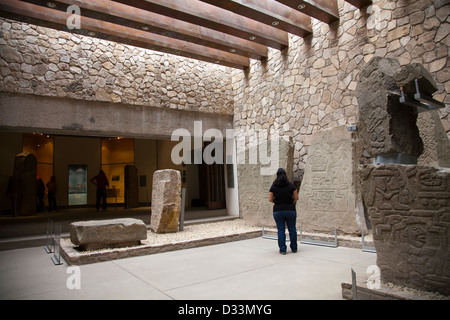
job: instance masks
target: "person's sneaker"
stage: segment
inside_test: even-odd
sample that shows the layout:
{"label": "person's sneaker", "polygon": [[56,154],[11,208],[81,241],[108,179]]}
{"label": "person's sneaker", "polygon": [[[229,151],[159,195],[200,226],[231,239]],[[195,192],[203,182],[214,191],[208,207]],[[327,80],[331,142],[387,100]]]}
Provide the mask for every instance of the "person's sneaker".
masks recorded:
{"label": "person's sneaker", "polygon": [[286,255],[286,252],[282,251],[280,251],[281,256],[282,255]]}

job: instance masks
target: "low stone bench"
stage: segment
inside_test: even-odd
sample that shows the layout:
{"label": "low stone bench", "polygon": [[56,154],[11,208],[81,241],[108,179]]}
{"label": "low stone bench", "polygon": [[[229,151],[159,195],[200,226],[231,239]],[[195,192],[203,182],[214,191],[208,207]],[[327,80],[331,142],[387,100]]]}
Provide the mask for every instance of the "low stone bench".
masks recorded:
{"label": "low stone bench", "polygon": [[121,219],[99,220],[83,221],[71,223],[70,228],[70,237],[71,241],[74,245],[79,246],[79,249],[84,251],[95,250],[106,248],[114,248],[140,245],[140,240],[145,240],[147,237],[147,230],[146,226],[142,220],[131,218],[119,218]]}

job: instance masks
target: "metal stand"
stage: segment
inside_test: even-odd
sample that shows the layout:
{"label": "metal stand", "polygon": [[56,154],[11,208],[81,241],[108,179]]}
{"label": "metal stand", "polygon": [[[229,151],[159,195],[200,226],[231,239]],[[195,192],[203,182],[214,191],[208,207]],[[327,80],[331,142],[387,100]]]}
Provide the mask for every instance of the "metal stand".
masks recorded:
{"label": "metal stand", "polygon": [[54,253],[52,257],[51,258],[54,264],[57,265],[61,265],[64,263],[62,262],[61,261],[60,248],[61,228],[61,224],[57,223],[55,227],[55,236],[53,240],[54,242]]}
{"label": "metal stand", "polygon": [[179,231],[183,231],[184,227],[184,222],[185,204],[185,190],[186,192],[185,188],[182,188],[181,193],[181,211],[179,225]]}
{"label": "metal stand", "polygon": [[47,229],[47,236],[45,249],[47,253],[52,253],[54,252],[53,237],[53,227],[54,223],[53,220],[49,219],[48,218]]}
{"label": "metal stand", "polygon": [[300,243],[305,244],[317,245],[322,246],[330,247],[334,248],[338,247],[337,234],[337,230],[338,229],[334,228],[334,238],[335,236],[334,242],[325,241],[319,240],[315,240],[310,238],[306,238],[304,239],[302,235],[302,228],[300,225]]}
{"label": "metal stand", "polygon": [[367,246],[365,245],[364,236],[364,230],[362,230],[362,251],[365,252],[376,253],[376,251],[375,247],[371,246]]}
{"label": "metal stand", "polygon": [[55,224],[53,220],[49,219],[48,218],[47,231],[47,237],[45,249],[47,253],[53,253],[53,255],[51,259],[55,265],[60,265],[64,263],[62,262],[61,261],[60,248],[61,228],[61,224],[59,223]]}
{"label": "metal stand", "polygon": [[357,300],[357,287],[356,278],[356,274],[353,269],[351,269],[352,283],[352,300]]}
{"label": "metal stand", "polygon": [[[262,225],[262,238],[274,240],[278,240],[278,237],[276,236],[266,234],[264,229],[264,225]],[[286,241],[290,241],[290,240],[287,234],[286,236]]]}

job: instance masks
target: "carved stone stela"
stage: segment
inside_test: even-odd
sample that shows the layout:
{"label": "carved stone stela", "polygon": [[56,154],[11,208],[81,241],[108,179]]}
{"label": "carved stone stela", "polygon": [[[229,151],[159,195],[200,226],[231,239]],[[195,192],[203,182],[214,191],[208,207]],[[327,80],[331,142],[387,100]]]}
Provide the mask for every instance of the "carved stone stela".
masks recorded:
{"label": "carved stone stela", "polygon": [[[269,190],[276,177],[276,172],[279,167],[285,168],[289,179],[292,175],[293,159],[293,145],[292,140],[287,141],[283,138],[279,138],[279,144],[278,155],[273,155],[277,157],[278,166],[273,168],[273,174],[269,175],[261,175],[261,168],[267,168],[269,165],[259,163],[257,164],[250,164],[248,158],[248,154],[253,152],[257,154],[265,151],[261,145],[245,149],[247,156],[244,164],[238,164],[238,173],[239,195],[240,211],[244,219],[260,225],[270,226],[274,226],[275,222],[273,218],[273,204],[268,201]],[[267,146],[264,142],[264,147],[271,149],[269,140]],[[275,161],[275,157],[271,160]]]}
{"label": "carved stone stela", "polygon": [[347,131],[346,125],[314,133],[312,139],[303,179],[299,194],[299,200],[297,204],[298,219],[303,229],[308,231],[331,232],[336,228],[346,233],[354,233],[360,231],[361,227],[357,215],[355,180],[356,168],[354,162],[354,133]]}
{"label": "carved stone stela", "polygon": [[[366,150],[373,158],[387,154],[406,155],[410,158],[404,163],[401,156],[397,157],[398,163],[390,160],[380,165],[369,165],[361,169],[361,186],[363,198],[370,218],[377,255],[377,264],[380,268],[382,281],[427,291],[450,295],[450,170],[436,167],[417,166],[417,159],[422,153],[423,149],[416,122],[418,112],[427,111],[442,107],[442,103],[435,100],[430,96],[438,89],[432,77],[419,63],[400,67],[396,60],[377,57],[370,61],[361,73],[361,82],[358,86],[358,99],[361,115],[361,136]],[[447,163],[438,159],[447,153],[430,145],[428,149],[436,149],[435,156],[430,163]],[[430,151],[426,151],[426,158],[430,158]],[[415,157],[416,162],[408,162]],[[435,140],[428,137],[427,142]]]}
{"label": "carved stone stela", "polygon": [[381,270],[382,281],[390,282],[428,291],[437,291],[443,294],[450,294],[450,170],[444,171],[429,167],[398,165],[371,166],[367,167],[361,174],[362,191],[371,220],[374,240],[377,252],[377,263]]}

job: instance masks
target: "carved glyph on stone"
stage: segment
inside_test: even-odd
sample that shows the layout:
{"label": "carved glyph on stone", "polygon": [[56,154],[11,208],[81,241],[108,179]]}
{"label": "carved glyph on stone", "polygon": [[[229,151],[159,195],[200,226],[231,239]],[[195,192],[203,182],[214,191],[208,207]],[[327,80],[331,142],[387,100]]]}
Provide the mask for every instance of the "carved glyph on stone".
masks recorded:
{"label": "carved glyph on stone", "polygon": [[391,164],[378,166],[371,165],[366,167],[361,173],[362,192],[372,225],[374,242],[377,252],[377,265],[381,268],[381,281],[390,282],[395,284],[432,292],[438,292],[449,295],[450,289],[450,170],[440,170],[436,168],[409,165],[395,165]]}
{"label": "carved glyph on stone", "polygon": [[181,176],[180,171],[171,169],[166,169],[164,170],[159,170],[154,172],[153,177],[152,202],[150,226],[151,230],[157,233],[164,233],[177,232],[179,220],[181,212]]}
{"label": "carved glyph on stone", "polygon": [[354,155],[354,133],[347,130],[346,125],[326,130],[320,131],[313,134],[303,179],[299,194],[299,199],[297,206],[298,220],[304,230],[310,231],[329,232],[336,228],[346,233],[358,233],[365,227],[364,214],[357,210],[357,202],[355,176],[356,171]]}

